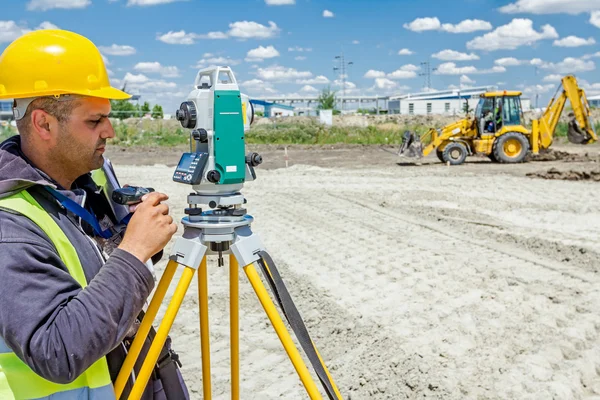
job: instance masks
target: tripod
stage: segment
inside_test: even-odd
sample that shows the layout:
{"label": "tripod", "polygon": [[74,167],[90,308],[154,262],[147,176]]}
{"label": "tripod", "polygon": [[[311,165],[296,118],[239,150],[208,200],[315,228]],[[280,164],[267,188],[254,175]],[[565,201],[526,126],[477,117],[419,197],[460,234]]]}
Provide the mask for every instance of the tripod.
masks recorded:
{"label": "tripod", "polygon": [[[239,266],[242,265],[245,273],[278,336],[311,400],[323,399],[270,296],[262,282],[254,263],[259,266],[270,286],[287,320],[312,364],[326,392],[329,399],[342,400],[341,395],[309,335],[273,261],[266,251],[260,239],[250,228],[253,218],[245,213],[244,209],[235,206],[231,208],[222,208],[203,212],[197,207],[185,209],[188,216],[183,218],[184,233],[175,243],[166,268],[162,276],[115,383],[116,398],[120,398],[169,286],[179,265],[185,268],[128,398],[135,400],[140,399],[156,364],[163,346],[195,273],[198,269],[200,332],[204,400],[211,400],[211,392],[207,264],[207,255],[219,255],[219,266],[223,265],[223,254],[229,254],[230,270],[230,346],[231,368],[231,396],[233,400],[239,399],[239,322],[238,289]],[[188,196],[188,204],[207,204],[201,195],[192,194]]]}

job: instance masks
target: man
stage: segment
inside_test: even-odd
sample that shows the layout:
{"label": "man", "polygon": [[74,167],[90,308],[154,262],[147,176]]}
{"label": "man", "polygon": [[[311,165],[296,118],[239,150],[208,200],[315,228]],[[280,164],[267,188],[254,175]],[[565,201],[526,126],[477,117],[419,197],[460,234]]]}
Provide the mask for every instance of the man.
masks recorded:
{"label": "man", "polygon": [[[127,99],[129,95],[111,87],[101,55],[94,44],[82,36],[63,30],[43,30],[26,34],[12,42],[0,56],[0,98],[13,98],[15,103],[14,112],[20,134],[0,144],[0,398],[115,399],[113,386],[135,331],[143,306],[155,284],[150,259],[158,257],[177,229],[166,203],[167,195],[157,192],[147,195],[138,203],[123,235],[116,237],[104,236],[118,223],[89,173],[102,167],[106,142],[115,135],[108,117],[111,110],[110,99]],[[166,347],[142,399],[184,399],[189,396],[169,351]],[[124,394],[130,392],[133,380],[132,376]]]}

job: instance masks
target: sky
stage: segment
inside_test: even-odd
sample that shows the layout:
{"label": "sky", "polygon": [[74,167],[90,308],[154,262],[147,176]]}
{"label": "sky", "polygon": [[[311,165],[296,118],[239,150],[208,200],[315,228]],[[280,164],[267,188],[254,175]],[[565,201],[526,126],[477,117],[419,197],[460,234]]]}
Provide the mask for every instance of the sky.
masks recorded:
{"label": "sky", "polygon": [[0,25],[0,51],[20,35],[32,30],[58,27],[84,35],[96,44],[104,56],[112,84],[119,87],[126,83],[128,93],[141,95],[141,101],[162,105],[165,113],[174,113],[191,90],[198,69],[214,65],[230,65],[243,92],[255,97],[286,95],[316,96],[325,86],[342,93],[341,57],[343,53],[346,73],[345,90],[346,95],[396,95],[427,90],[426,69],[429,62],[431,87],[438,90],[493,85],[511,90],[520,90],[535,103],[537,94],[540,108],[553,96],[564,74],[574,74],[589,96],[600,94],[600,80],[596,68],[600,58],[600,0],[344,0],[219,0],[25,0],[4,2]]}

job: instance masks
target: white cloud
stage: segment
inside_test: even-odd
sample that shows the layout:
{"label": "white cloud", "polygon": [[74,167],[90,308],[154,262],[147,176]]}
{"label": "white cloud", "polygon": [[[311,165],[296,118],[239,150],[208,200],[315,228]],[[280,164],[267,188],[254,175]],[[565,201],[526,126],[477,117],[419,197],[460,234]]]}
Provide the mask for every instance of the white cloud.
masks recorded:
{"label": "white cloud", "polygon": [[386,76],[385,72],[382,71],[372,70],[373,69],[369,70],[365,73],[364,78],[372,79],[379,78],[383,78]]}
{"label": "white cloud", "polygon": [[256,73],[258,77],[266,81],[282,82],[291,81],[295,79],[299,79],[308,78],[312,77],[312,73],[308,71],[299,71],[293,68],[287,68],[282,66],[275,65],[265,68],[258,68]]}
{"label": "white cloud", "polygon": [[178,1],[187,1],[185,0],[128,0],[127,5],[128,6],[150,6],[164,4],[172,3]]}
{"label": "white cloud", "polygon": [[268,5],[273,5],[277,6],[282,5],[293,5],[295,4],[295,0],[265,0],[265,3]]}
{"label": "white cloud", "polygon": [[205,53],[202,59],[197,62],[193,68],[200,69],[210,66],[221,66],[226,65],[231,66],[240,64],[240,60],[231,59],[230,57],[216,56],[211,53]]}
{"label": "white cloud", "polygon": [[301,61],[306,60],[306,57],[304,56],[296,56],[294,59],[298,61]]}
{"label": "white cloud", "polygon": [[521,19],[515,18],[508,24],[498,27],[493,31],[467,42],[467,48],[473,50],[478,50],[491,51],[503,49],[513,50],[521,46],[530,46],[543,39],[554,39],[558,38],[558,34],[552,26],[547,24],[543,26],[541,32],[536,31],[533,27],[533,22],[529,19]]}
{"label": "white cloud", "polygon": [[300,92],[311,93],[315,93],[320,91],[314,87],[309,85],[304,85],[300,90]]}
{"label": "white cloud", "polygon": [[553,43],[554,46],[563,47],[577,47],[596,44],[596,42],[592,36],[587,39],[582,38],[575,36],[569,36],[559,40],[555,40]]}
{"label": "white cloud", "polygon": [[531,93],[531,94],[535,93],[542,94],[550,92],[550,91],[555,89],[555,85],[553,84],[548,84],[542,85],[536,84],[538,85],[527,86],[522,88],[522,91],[526,93]]}
{"label": "white cloud", "polygon": [[405,48],[402,49],[398,51],[398,55],[411,55],[415,53],[409,49]]}
{"label": "white cloud", "polygon": [[480,57],[473,53],[469,54],[447,49],[434,54],[433,53],[432,57],[442,60],[449,61],[462,61],[479,60]]}
{"label": "white cloud", "polygon": [[100,46],[98,47],[100,51],[107,55],[116,56],[125,56],[132,55],[136,53],[136,49],[134,47],[127,45],[121,45],[113,44],[110,46]]}
{"label": "white cloud", "polygon": [[385,78],[376,78],[374,88],[375,86],[378,90],[379,89],[387,90],[395,88],[397,85],[397,83],[389,79]]}
{"label": "white cloud", "polygon": [[112,65],[111,64],[109,60],[105,55],[101,53],[101,56],[105,65],[106,66]]}
{"label": "white cloud", "polygon": [[519,60],[513,57],[507,57],[505,58],[501,58],[494,61],[495,64],[498,65],[506,67],[513,66],[518,66],[531,63],[527,60]]}
{"label": "white cloud", "polygon": [[460,78],[460,83],[463,84],[471,84],[471,85],[476,83],[477,82],[473,80],[466,75],[462,75]]}
{"label": "white cloud", "polygon": [[442,24],[441,30],[451,33],[469,33],[477,31],[483,31],[490,30],[493,28],[492,24],[486,21],[480,20],[474,20],[466,19],[455,25],[446,23]]}
{"label": "white cloud", "polygon": [[229,36],[225,33],[220,31],[214,31],[204,34],[194,34],[196,39],[207,39],[214,40],[227,39],[228,37]]}
{"label": "white cloud", "polygon": [[570,57],[567,57],[562,61],[558,63],[542,63],[541,68],[545,69],[549,69],[559,73],[566,74],[591,71],[595,69],[595,63],[592,61],[587,61]]}
{"label": "white cloud", "polygon": [[277,35],[280,30],[273,21],[269,21],[267,26],[261,24],[253,21],[239,21],[229,24],[230,29],[228,32],[228,36],[244,39],[257,38],[264,39],[271,38]]}
{"label": "white cloud", "polygon": [[451,33],[468,33],[483,30],[491,30],[493,27],[489,22],[475,19],[476,20],[467,19],[456,24],[444,23],[443,25],[437,17],[425,17],[423,18],[418,18],[411,22],[403,24],[403,28],[416,32],[435,30],[443,31]]}
{"label": "white cloud", "polygon": [[557,74],[552,74],[543,78],[543,81],[546,82],[559,82],[562,80],[562,76]]}
{"label": "white cloud", "polygon": [[322,16],[326,18],[332,18],[334,17],[334,13],[328,10],[324,10]]}
{"label": "white cloud", "polygon": [[531,65],[538,66],[542,65],[544,63],[541,59],[537,58],[535,58],[530,61],[530,63]]}
{"label": "white cloud", "polygon": [[30,31],[30,30],[25,27],[21,27],[17,25],[14,21],[10,20],[11,21],[0,21],[0,42],[10,42]]}
{"label": "white cloud", "polygon": [[[11,20],[7,21],[0,21],[0,43],[7,42],[11,42],[24,34],[33,31],[26,26],[20,26],[14,21]],[[33,30],[52,29],[57,29],[57,26],[47,21],[44,21],[37,27]]]}
{"label": "white cloud", "polygon": [[288,50],[290,52],[295,52],[293,51],[300,52],[311,52],[312,50],[312,48],[304,48],[296,46],[297,47],[289,47]]}
{"label": "white cloud", "polygon": [[276,36],[280,30],[274,22],[269,21],[269,27],[256,22],[250,21],[238,21],[229,24],[230,30],[226,33],[219,31],[214,31],[203,34],[199,34],[191,32],[187,33],[183,30],[179,31],[169,31],[168,33],[157,36],[157,40],[170,44],[193,45],[197,39],[208,39],[212,40],[225,39],[233,37],[243,40],[253,38],[264,39]]}
{"label": "white cloud", "polygon": [[502,66],[495,66],[490,69],[479,70],[477,67],[471,66],[457,67],[455,63],[451,62],[447,62],[440,65],[434,73],[438,75],[453,75],[474,74],[478,74],[501,73],[507,70]]}
{"label": "white cloud", "polygon": [[409,79],[413,78],[417,76],[416,72],[412,70],[406,70],[401,68],[391,73],[387,74],[387,77],[391,79]]}
{"label": "white cloud", "polygon": [[136,75],[128,72],[125,76],[123,80],[123,81],[128,83],[129,84],[142,84],[150,81],[150,79],[146,76],[142,74],[138,74]]}
{"label": "white cloud", "polygon": [[250,62],[262,62],[263,60],[272,58],[280,56],[280,54],[271,44],[267,47],[259,46],[259,47],[251,50],[247,52],[247,57],[246,55],[245,61]]}
{"label": "white cloud", "polygon": [[422,18],[416,18],[413,22],[403,24],[403,28],[416,32],[421,32],[431,30],[438,30],[442,27],[440,21],[437,17],[426,17]]}
{"label": "white cloud", "polygon": [[590,16],[590,20],[589,22],[593,25],[599,28],[600,28],[600,11],[593,11]]}
{"label": "white cloud", "polygon": [[47,21],[43,21],[36,29],[36,30],[53,29],[61,29],[57,26]]}
{"label": "white cloud", "polygon": [[92,4],[91,0],[30,0],[27,6],[27,10],[32,11],[46,11],[52,9],[81,9],[86,7]]}
{"label": "white cloud", "polygon": [[187,33],[183,30],[176,32],[172,31],[157,37],[157,40],[161,41],[168,44],[172,44],[191,45],[195,43],[195,39],[197,39],[197,34],[193,33]]}
{"label": "white cloud", "polygon": [[179,69],[175,66],[163,66],[158,62],[139,62],[134,66],[134,70],[144,73],[156,73],[160,74],[165,77],[179,77]]}
{"label": "white cloud", "polygon": [[322,75],[317,76],[317,77],[309,79],[302,79],[296,80],[297,85],[298,84],[305,84],[309,85],[320,84],[327,84],[330,82],[328,78]]}
{"label": "white cloud", "polygon": [[582,59],[587,60],[591,59],[592,58],[600,58],[600,52],[597,52],[593,54],[587,54],[582,57]]}
{"label": "white cloud", "polygon": [[352,44],[356,45],[360,44],[360,41],[356,40],[354,40],[353,39]]}
{"label": "white cloud", "polygon": [[575,15],[584,12],[588,12],[600,9],[600,0],[518,0],[515,2],[499,8],[500,12],[507,13],[521,13],[544,14],[566,13]]}

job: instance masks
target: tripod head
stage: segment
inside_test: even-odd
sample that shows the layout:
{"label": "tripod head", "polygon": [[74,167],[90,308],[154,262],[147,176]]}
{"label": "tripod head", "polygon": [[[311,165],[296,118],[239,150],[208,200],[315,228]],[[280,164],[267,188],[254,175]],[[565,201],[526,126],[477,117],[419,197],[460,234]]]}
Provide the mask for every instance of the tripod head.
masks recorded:
{"label": "tripod head", "polygon": [[191,185],[197,196],[190,196],[193,204],[205,204],[212,208],[224,208],[244,204],[244,199],[240,192],[245,182],[256,180],[254,168],[263,162],[261,156],[256,153],[245,154],[245,135],[254,119],[254,110],[247,95],[241,94],[233,72],[229,66],[204,68],[198,72],[193,89],[175,113],[183,128],[190,129],[190,152],[183,154],[173,176],[173,180],[180,183]]}

